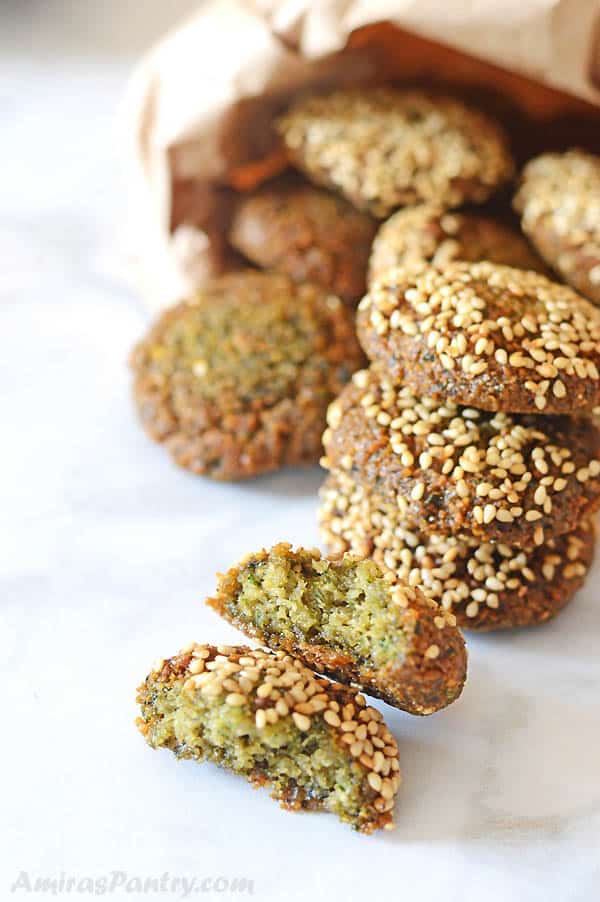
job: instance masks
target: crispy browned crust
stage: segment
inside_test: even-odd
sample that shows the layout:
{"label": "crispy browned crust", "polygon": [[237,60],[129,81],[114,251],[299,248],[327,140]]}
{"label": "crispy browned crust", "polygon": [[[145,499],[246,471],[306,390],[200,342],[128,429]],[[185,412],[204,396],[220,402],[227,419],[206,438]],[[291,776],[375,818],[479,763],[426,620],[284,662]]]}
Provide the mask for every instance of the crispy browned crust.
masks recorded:
{"label": "crispy browned crust", "polygon": [[519,189],[514,199],[514,207],[522,216],[522,226],[541,255],[563,279],[596,304],[600,304],[600,157],[578,150],[571,150],[564,153],[546,153],[530,161],[523,170]]}
{"label": "crispy browned crust", "polygon": [[[368,723],[370,717],[378,727],[367,732],[368,737],[379,736],[387,758],[394,760],[396,784],[400,782],[397,745],[378,711],[367,706],[364,698],[355,688],[318,677],[305,669],[299,661],[282,661],[282,656],[274,652],[273,665],[284,669],[291,665],[295,671],[304,670],[304,677],[327,701],[326,706],[310,716],[321,720],[338,749],[346,755],[361,784],[361,796],[364,801],[363,816],[355,828],[368,835],[379,829],[392,829],[394,825],[393,816],[394,798],[381,798],[380,791],[374,788],[369,779],[373,777],[373,749],[368,747],[358,756],[347,741],[349,733],[341,729],[341,724],[353,718],[352,722]],[[192,643],[177,655],[159,662],[137,689],[136,700],[141,709],[141,716],[136,719],[136,726],[148,743],[154,746],[153,733],[162,718],[155,705],[156,695],[166,689],[176,692],[182,692],[186,683],[199,673],[198,667],[190,666],[198,663],[198,654],[203,655],[203,672],[219,655],[234,663],[245,657],[257,654],[263,657],[271,652],[256,651],[246,646],[218,646]],[[324,807],[318,799],[308,797],[302,787],[290,780],[288,787],[272,787],[271,795],[286,810],[314,810]],[[266,769],[256,768],[245,774],[246,779],[256,787],[271,786],[271,777]],[[252,692],[247,700],[254,714],[272,707],[272,700]],[[174,740],[164,745],[183,758],[194,757],[190,750],[178,747]],[[287,692],[287,704],[291,711],[303,706]],[[328,710],[340,712],[334,723],[324,718],[323,712]],[[229,770],[228,758],[215,755],[212,760]]]}
{"label": "crispy browned crust", "polygon": [[[539,274],[485,262],[476,263],[454,262],[447,266],[389,269],[360,303],[356,321],[359,338],[369,358],[385,367],[396,382],[403,382],[418,394],[493,411],[498,410],[522,413],[558,413],[589,412],[600,403],[600,311],[568,287],[554,283]],[[548,337],[549,315],[563,318],[569,337],[567,354]],[[478,310],[469,309],[458,327],[450,314],[463,305],[460,294],[470,290],[483,306]],[[450,317],[441,324],[438,306],[430,313],[432,296],[438,299],[441,290],[452,306],[442,312]],[[485,329],[472,318],[480,312]],[[523,321],[534,326],[533,332],[523,326]],[[489,340],[489,350],[478,348],[480,340],[484,347]],[[529,356],[530,348],[541,360]],[[459,351],[457,342],[465,342]]]}
{"label": "crispy browned crust", "polygon": [[[372,558],[396,579],[406,579],[409,571],[427,596],[445,604],[462,628],[483,631],[539,625],[553,618],[567,605],[584,582],[594,556],[595,531],[592,522],[584,521],[574,531],[549,540],[542,546],[524,552],[519,549],[496,549],[488,543],[483,543],[486,553],[481,555],[482,545],[473,540],[445,539],[405,529],[395,507],[386,499],[361,489],[344,474],[335,472],[329,476],[321,491],[319,522],[322,539],[330,554],[352,553]],[[481,564],[493,560],[493,568],[503,574],[504,588],[497,582],[498,574],[488,577],[488,568]],[[515,558],[515,569],[500,571],[509,550]],[[458,586],[469,588],[466,597],[457,597]],[[477,566],[485,572],[475,576]],[[513,577],[514,584],[507,585]]]}
{"label": "crispy browned crust", "polygon": [[[322,290],[310,285],[297,285],[284,275],[246,271],[214,279],[196,297],[163,313],[130,356],[134,377],[134,397],[143,427],[151,438],[165,446],[177,464],[193,472],[221,480],[244,479],[288,465],[310,464],[318,461],[327,405],[364,359],[354,332],[352,312],[336,299],[325,295]],[[241,320],[236,332],[240,358],[218,393],[206,396],[198,388],[198,380],[189,366],[176,365],[166,374],[155,360],[155,350],[166,342],[178,322],[200,309],[209,309],[220,306],[229,323]],[[252,327],[253,311],[270,304],[281,322],[292,321],[301,312],[306,318],[307,328],[302,334],[302,347],[293,363],[295,374],[283,396],[271,388],[270,375],[272,367],[287,366],[286,349],[269,345],[269,336]],[[245,354],[264,355],[261,390],[253,394],[246,392],[244,381],[246,377]],[[220,336],[212,330],[210,339],[218,349]]]}
{"label": "crispy browned crust", "polygon": [[266,185],[258,191],[240,200],[232,220],[229,236],[231,244],[252,262],[262,267],[286,273],[296,282],[312,282],[349,302],[357,302],[365,292],[367,263],[376,225],[371,218],[356,210],[346,201],[327,192],[296,181],[282,180],[278,183]]}
{"label": "crispy browned crust", "polygon": [[453,98],[435,96],[425,92],[382,87],[333,91],[329,94],[303,98],[278,121],[278,128],[287,147],[291,161],[314,182],[344,194],[356,208],[369,211],[378,218],[386,218],[396,207],[434,200],[447,208],[471,201],[479,204],[512,175],[513,165],[506,137],[498,125],[482,113]]}
{"label": "crispy browned crust", "polygon": [[445,212],[434,204],[424,204],[398,210],[392,217],[382,224],[374,240],[369,263],[369,283],[374,282],[389,269],[424,262],[443,266],[455,260],[472,261],[486,260],[523,269],[529,269],[548,274],[548,270],[521,234],[498,221],[475,212]]}
{"label": "crispy browned crust", "polygon": [[[318,550],[294,549],[287,543],[279,543],[268,551],[264,549],[248,556],[239,564],[220,577],[216,594],[206,603],[245,634],[274,649],[279,649],[299,658],[310,668],[346,684],[354,684],[368,694],[382,699],[391,705],[417,715],[428,715],[446,706],[460,696],[466,677],[467,659],[464,641],[451,616],[447,618],[439,607],[424,596],[420,591],[401,584],[389,588],[392,597],[395,591],[406,607],[396,604],[398,629],[406,638],[406,651],[403,659],[380,670],[338,647],[306,641],[299,635],[292,639],[261,629],[244,617],[233,615],[229,608],[241,589],[240,574],[257,563],[275,557],[284,557],[301,566],[320,559]],[[348,566],[352,561],[331,561],[331,567]],[[304,576],[310,579],[308,569]]]}
{"label": "crispy browned crust", "polygon": [[[443,471],[445,460],[436,457],[425,467],[420,462],[421,454],[433,450],[426,435],[406,434],[403,438],[411,457],[406,464],[392,448],[388,423],[382,424],[361,402],[368,395],[373,397],[373,408],[391,388],[382,389],[382,375],[373,367],[356,375],[330,409],[329,426],[324,435],[325,458],[322,463],[330,470],[340,469],[358,483],[401,504],[404,526],[426,534],[471,535],[490,541],[500,541],[519,547],[528,547],[574,529],[581,520],[589,517],[600,506],[600,478],[589,475],[588,465],[600,457],[600,433],[589,419],[525,414],[510,417],[514,425],[534,429],[538,438],[527,442],[521,453],[531,479],[513,503],[508,497],[493,503],[509,511],[518,507],[522,512],[506,522],[496,517],[490,522],[479,522],[478,509],[483,511],[488,499],[479,493],[481,484],[503,487],[506,476],[496,474],[488,467],[481,472],[463,472],[459,478]],[[546,470],[541,472],[535,462],[534,453],[537,447],[569,449],[574,470],[570,473],[563,472],[561,459],[556,464],[550,453],[546,455]],[[536,491],[549,476],[553,479],[546,492],[551,496],[551,511],[536,501]],[[487,429],[495,414],[480,412],[483,434],[479,440],[479,449],[491,447]],[[461,408],[452,408],[439,425],[440,432],[449,427],[453,417],[462,417]],[[385,411],[393,419],[399,414],[394,406]],[[461,458],[459,446],[452,454],[456,465]],[[557,479],[564,480],[564,487],[555,491],[553,487]],[[536,519],[526,519],[530,511],[537,511]],[[519,477],[512,477],[512,484],[519,483]],[[489,437],[498,433],[490,428]],[[418,484],[424,488],[415,494]],[[414,406],[422,400],[414,398]]]}

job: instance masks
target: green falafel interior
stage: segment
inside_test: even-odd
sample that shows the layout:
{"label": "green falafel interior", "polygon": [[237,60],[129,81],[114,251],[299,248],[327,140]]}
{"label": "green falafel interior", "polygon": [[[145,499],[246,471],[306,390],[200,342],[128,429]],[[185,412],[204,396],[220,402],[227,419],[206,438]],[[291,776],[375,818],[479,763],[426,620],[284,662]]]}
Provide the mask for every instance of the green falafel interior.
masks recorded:
{"label": "green falafel interior", "polygon": [[266,560],[251,559],[239,571],[237,591],[228,598],[227,609],[232,616],[246,623],[252,623],[261,633],[267,643],[274,638],[291,640],[301,636],[305,641],[334,646],[362,661],[369,660],[379,668],[405,654],[406,636],[398,627],[398,616],[391,602],[391,587],[374,561],[342,561],[335,565],[311,552],[292,558],[285,547],[277,545]]}
{"label": "green falafel interior", "polygon": [[373,561],[350,557],[328,561],[315,549],[293,550],[288,543],[280,543],[269,550],[250,555],[220,579],[217,595],[206,602],[247,635],[273,648],[281,649],[298,657],[315,670],[347,683],[356,683],[366,692],[384,699],[390,704],[418,714],[429,714],[453,701],[460,693],[466,674],[466,656],[463,639],[455,624],[455,618],[424,597],[418,589],[397,583]]}

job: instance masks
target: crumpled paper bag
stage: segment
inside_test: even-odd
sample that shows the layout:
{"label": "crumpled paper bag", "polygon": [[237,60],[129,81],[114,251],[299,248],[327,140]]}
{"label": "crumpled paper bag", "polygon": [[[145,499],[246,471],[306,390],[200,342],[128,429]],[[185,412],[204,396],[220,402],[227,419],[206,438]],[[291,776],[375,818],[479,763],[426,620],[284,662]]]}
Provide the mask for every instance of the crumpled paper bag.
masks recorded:
{"label": "crumpled paper bag", "polygon": [[600,138],[600,8],[595,0],[485,0],[471,5],[455,0],[211,0],[201,5],[197,14],[148,53],[133,74],[122,112],[130,153],[129,173],[133,277],[150,309],[160,309],[194,290],[209,276],[241,264],[226,243],[227,225],[237,191],[248,189],[285,168],[285,156],[271,123],[296,96],[311,90],[395,80],[432,81],[469,96],[505,121],[515,137],[517,156],[523,158],[549,146],[597,145]]}

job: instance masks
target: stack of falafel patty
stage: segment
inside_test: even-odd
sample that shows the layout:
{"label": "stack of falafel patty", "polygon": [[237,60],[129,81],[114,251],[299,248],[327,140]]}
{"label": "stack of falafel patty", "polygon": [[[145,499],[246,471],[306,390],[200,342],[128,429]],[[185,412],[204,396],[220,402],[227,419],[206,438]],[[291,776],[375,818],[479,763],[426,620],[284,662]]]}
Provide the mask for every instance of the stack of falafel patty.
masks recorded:
{"label": "stack of falafel patty", "polygon": [[[550,280],[546,263],[562,271],[527,228],[545,263],[517,231],[471,209],[454,212],[460,204],[485,201],[513,172],[503,134],[493,123],[453,102],[430,109],[427,98],[387,90],[339,93],[306,100],[283,119],[284,137],[299,167],[316,182],[343,193],[350,202],[380,218],[392,214],[379,229],[371,252],[368,292],[358,307],[357,330],[371,366],[356,373],[329,410],[322,465],[331,472],[321,492],[320,529],[328,552],[372,556],[389,574],[420,588],[467,628],[483,630],[543,623],[561,610],[583,583],[593,558],[594,530],[590,517],[600,504],[600,435],[589,415],[600,403],[600,311],[569,287]],[[395,118],[405,140],[407,104],[417,125],[412,142],[401,159],[391,159]],[[436,140],[436,117],[456,127],[466,142]]]}

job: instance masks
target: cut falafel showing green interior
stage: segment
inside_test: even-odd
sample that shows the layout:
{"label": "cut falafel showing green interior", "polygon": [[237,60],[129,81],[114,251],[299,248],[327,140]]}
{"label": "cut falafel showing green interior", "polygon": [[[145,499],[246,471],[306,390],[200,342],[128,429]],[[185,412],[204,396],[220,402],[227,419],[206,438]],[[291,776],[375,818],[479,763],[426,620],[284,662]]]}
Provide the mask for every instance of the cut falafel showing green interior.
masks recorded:
{"label": "cut falafel showing green interior", "polygon": [[153,748],[168,747],[180,758],[207,759],[248,779],[256,785],[268,784],[285,809],[327,809],[361,832],[369,833],[378,828],[391,828],[394,798],[400,782],[397,746],[378,712],[368,706],[356,690],[318,678],[298,661],[281,652],[275,653],[239,648],[195,645],[156,668],[137,691],[142,713],[137,726]]}
{"label": "cut falafel showing green interior", "polygon": [[347,683],[356,683],[365,691],[412,713],[427,714],[446,706],[460,694],[466,675],[466,654],[463,640],[454,618],[425,597],[418,589],[390,581],[374,561],[348,557],[335,561],[324,559],[317,550],[298,549],[294,552],[288,543],[280,543],[271,549],[247,556],[240,564],[221,577],[216,596],[208,600],[208,604],[245,633],[272,648],[281,649],[298,657],[314,669]]}

